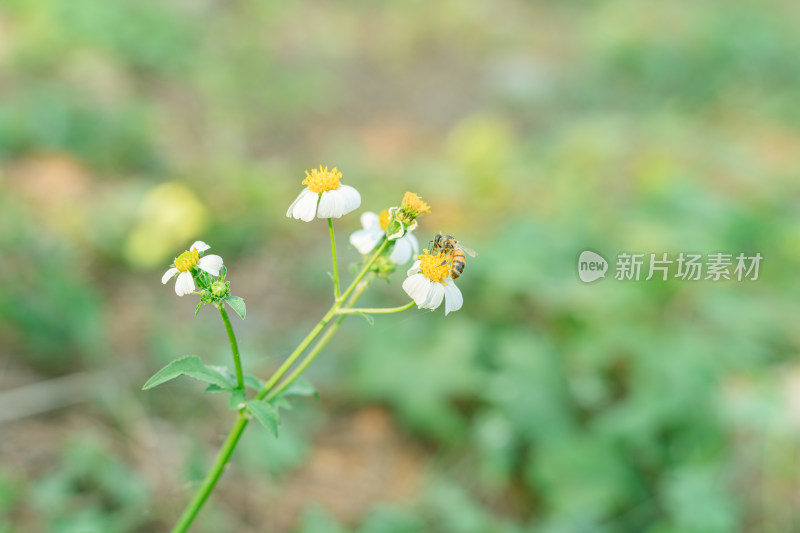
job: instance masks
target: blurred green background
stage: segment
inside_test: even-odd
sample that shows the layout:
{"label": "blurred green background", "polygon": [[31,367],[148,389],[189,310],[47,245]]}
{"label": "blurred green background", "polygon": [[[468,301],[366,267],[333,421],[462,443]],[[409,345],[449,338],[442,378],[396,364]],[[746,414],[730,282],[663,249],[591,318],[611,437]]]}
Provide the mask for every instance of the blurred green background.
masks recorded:
{"label": "blurred green background", "polygon": [[[0,14],[0,532],[163,532],[171,526],[207,469],[233,419],[223,399],[202,394],[202,385],[185,379],[142,393],[145,379],[177,355],[196,353],[209,363],[229,364],[224,328],[210,308],[193,317],[195,301],[158,282],[174,256],[200,238],[226,259],[234,293],[248,301],[247,321],[235,321],[247,370],[264,376],[279,364],[330,304],[329,254],[324,220],[307,224],[284,217],[307,168],[338,165],[370,211],[396,205],[406,190],[416,191],[433,207],[418,230],[421,242],[444,230],[478,251],[460,281],[465,307],[451,316],[414,310],[367,322],[351,318],[309,372],[322,400],[306,400],[284,417],[280,440],[252,426],[193,531],[332,533],[787,532],[800,524],[800,396],[798,270],[800,259],[800,62],[799,4],[790,0],[703,2],[568,1],[366,2],[3,0]],[[576,256],[587,247],[613,260],[618,252],[760,252],[764,259],[756,282],[614,281],[612,276],[587,286],[576,277]],[[389,285],[378,284],[364,304],[391,306],[404,304],[400,271]],[[359,259],[345,237],[360,226],[355,213],[336,223],[343,266]]]}

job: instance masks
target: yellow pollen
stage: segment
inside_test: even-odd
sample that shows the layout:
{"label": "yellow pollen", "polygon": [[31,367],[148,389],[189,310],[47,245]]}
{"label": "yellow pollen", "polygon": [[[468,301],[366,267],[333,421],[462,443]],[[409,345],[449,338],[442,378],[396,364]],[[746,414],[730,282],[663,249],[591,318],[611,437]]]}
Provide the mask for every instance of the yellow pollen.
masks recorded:
{"label": "yellow pollen", "polygon": [[410,211],[414,213],[414,216],[424,213],[430,213],[430,206],[426,203],[417,195],[411,192],[406,192],[401,203],[401,207],[406,211]]}
{"label": "yellow pollen", "polygon": [[381,228],[382,228],[385,232],[387,228],[390,221],[390,216],[388,210],[385,209],[379,213],[379,223]]}
{"label": "yellow pollen", "polygon": [[430,254],[426,248],[423,254],[419,254],[421,273],[434,282],[441,282],[450,275],[451,266],[448,260],[448,255],[441,252],[435,255]]}
{"label": "yellow pollen", "polygon": [[323,167],[321,165],[319,169],[312,169],[310,173],[306,170],[306,177],[301,183],[307,186],[311,192],[318,193],[337,189],[340,185],[340,180],[343,174],[334,167],[330,172],[327,167]]}
{"label": "yellow pollen", "polygon": [[186,272],[192,270],[197,264],[199,260],[199,253],[196,248],[192,248],[192,250],[184,252],[177,257],[174,262],[175,266],[178,270],[182,272]]}

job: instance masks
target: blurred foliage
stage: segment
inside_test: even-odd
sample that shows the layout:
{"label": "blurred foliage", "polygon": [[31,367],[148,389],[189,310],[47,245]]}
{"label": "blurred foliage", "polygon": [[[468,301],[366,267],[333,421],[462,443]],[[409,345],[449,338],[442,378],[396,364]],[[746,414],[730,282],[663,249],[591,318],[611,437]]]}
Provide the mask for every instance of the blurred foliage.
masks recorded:
{"label": "blurred foliage", "polygon": [[[57,0],[6,0],[0,7],[0,258],[0,346],[13,365],[40,377],[104,369],[131,391],[102,407],[89,436],[55,436],[50,467],[4,464],[0,471],[0,531],[132,531],[169,526],[189,494],[154,482],[116,441],[91,435],[138,435],[141,403],[164,442],[146,450],[175,450],[181,459],[158,458],[154,470],[174,470],[178,486],[202,476],[230,415],[193,385],[177,383],[146,394],[137,390],[153,371],[182,353],[197,353],[216,365],[228,363],[222,326],[157,281],[173,256],[198,237],[226,259],[235,292],[247,298],[248,318],[236,326],[248,371],[267,373],[314,322],[330,296],[325,227],[283,218],[307,167],[337,165],[373,211],[395,204],[407,189],[418,192],[434,209],[418,230],[421,243],[444,230],[478,251],[460,280],[465,308],[450,316],[413,311],[367,323],[352,319],[310,371],[323,400],[286,414],[279,441],[254,427],[233,459],[239,477],[215,493],[196,531],[261,530],[257,510],[276,497],[313,454],[315,439],[333,421],[366,405],[381,404],[425,457],[414,498],[372,502],[356,516],[341,517],[323,501],[307,501],[294,523],[297,533],[502,532],[672,532],[789,531],[796,525],[797,445],[800,428],[799,305],[800,226],[796,216],[800,194],[800,68],[796,60],[798,5],[787,0],[699,2],[406,2],[314,4]],[[602,281],[584,286],[575,275],[576,256],[588,248],[612,261],[618,252],[760,252],[765,259],[758,282]],[[401,305],[400,277],[368,297],[370,305]],[[343,260],[357,260],[344,239],[359,226],[355,215],[336,224]],[[248,508],[237,484],[254,494]]]}

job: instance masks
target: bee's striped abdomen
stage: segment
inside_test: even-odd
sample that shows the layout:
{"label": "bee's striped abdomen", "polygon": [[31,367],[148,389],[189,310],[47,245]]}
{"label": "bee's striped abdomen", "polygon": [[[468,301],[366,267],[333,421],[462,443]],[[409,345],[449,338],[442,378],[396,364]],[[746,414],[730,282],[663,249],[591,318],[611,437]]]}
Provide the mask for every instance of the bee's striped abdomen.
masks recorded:
{"label": "bee's striped abdomen", "polygon": [[454,280],[458,278],[463,273],[465,266],[465,256],[464,252],[456,248],[453,252],[452,257],[451,278]]}

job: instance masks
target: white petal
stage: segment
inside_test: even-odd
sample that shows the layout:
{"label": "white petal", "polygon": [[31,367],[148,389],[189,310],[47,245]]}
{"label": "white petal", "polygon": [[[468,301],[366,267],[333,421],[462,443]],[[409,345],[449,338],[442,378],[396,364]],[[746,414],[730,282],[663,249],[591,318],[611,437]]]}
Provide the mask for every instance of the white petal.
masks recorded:
{"label": "white petal", "polygon": [[460,291],[452,279],[448,278],[444,281],[446,283],[444,292],[445,294],[445,315],[452,311],[457,311],[463,306],[463,298]]}
{"label": "white petal", "polygon": [[202,252],[210,248],[211,247],[204,242],[202,241],[195,241],[189,249],[190,250],[197,248],[198,252]]}
{"label": "white petal", "polygon": [[379,217],[376,213],[367,211],[362,214],[360,218],[361,225],[365,229],[370,229],[377,230],[383,232],[380,226],[380,222]]}
{"label": "white petal", "polygon": [[307,186],[296,198],[292,203],[287,210],[286,215],[288,217],[292,217],[292,215],[294,208],[299,201],[304,195],[304,193],[308,190]]}
{"label": "white petal", "polygon": [[384,235],[383,231],[378,228],[378,230],[370,229],[366,229],[358,230],[351,234],[349,240],[352,245],[362,254],[366,254],[373,250]]}
{"label": "white petal", "polygon": [[407,235],[407,237],[412,247],[413,252],[411,252],[415,255],[419,253],[419,246],[418,239],[413,234],[409,232]]}
{"label": "white petal", "polygon": [[427,308],[433,310],[437,308],[441,303],[444,297],[445,289],[442,283],[435,282],[431,282],[431,286],[429,290],[427,299],[423,302],[422,307]]}
{"label": "white petal", "polygon": [[417,239],[409,233],[402,238],[397,240],[394,248],[389,258],[392,261],[397,264],[403,264],[408,262],[412,256],[418,253],[418,246]]}
{"label": "white petal", "polygon": [[407,276],[411,276],[420,272],[420,266],[421,262],[422,261],[418,260],[413,263],[413,264],[411,268],[407,271]]}
{"label": "white petal", "polygon": [[[291,214],[293,218],[302,220],[308,222],[314,219],[317,209],[317,204],[319,199],[319,195],[310,191],[307,188],[303,191],[302,191],[290,208]],[[286,216],[290,216],[289,211]]]}
{"label": "white petal", "polygon": [[361,206],[361,197],[359,192],[353,187],[346,185],[340,185],[338,192],[343,201],[343,210],[341,214],[343,215],[353,211]]}
{"label": "white petal", "polygon": [[223,259],[219,255],[215,255],[211,254],[203,257],[199,259],[197,266],[201,269],[215,276],[219,276],[219,272],[223,264]]}
{"label": "white petal", "polygon": [[181,272],[178,277],[176,281],[175,291],[178,296],[182,296],[186,294],[190,294],[195,291],[195,286],[193,280],[192,274],[189,272]]}
{"label": "white petal", "polygon": [[337,190],[333,190],[329,191],[326,191],[321,194],[319,205],[317,209],[317,217],[322,218],[339,218],[342,214],[342,200],[339,195]]}
{"label": "white petal", "polygon": [[178,269],[174,267],[168,269],[162,277],[162,284],[166,284],[178,271]]}
{"label": "white petal", "polygon": [[406,279],[401,286],[405,291],[415,302],[420,308],[425,301],[426,301],[432,282],[422,274],[414,274]]}

